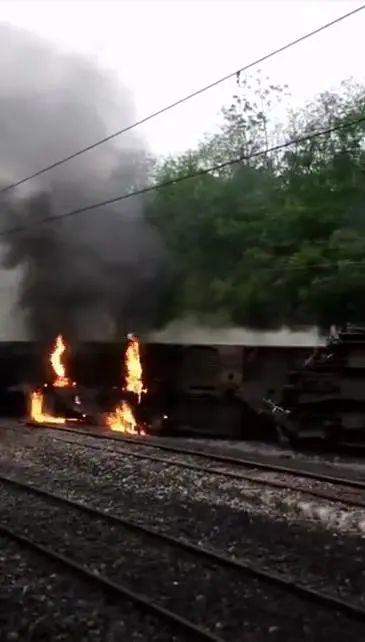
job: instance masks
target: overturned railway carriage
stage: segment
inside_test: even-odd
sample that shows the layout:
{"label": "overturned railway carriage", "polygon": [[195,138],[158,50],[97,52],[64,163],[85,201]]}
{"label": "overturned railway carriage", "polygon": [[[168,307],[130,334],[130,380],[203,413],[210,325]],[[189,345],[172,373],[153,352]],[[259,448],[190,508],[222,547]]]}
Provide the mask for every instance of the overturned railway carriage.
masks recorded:
{"label": "overturned railway carriage", "polygon": [[281,437],[293,441],[303,439],[321,439],[344,444],[365,443],[365,328],[348,326],[336,336],[330,336],[325,347],[314,351],[310,357],[304,361],[301,367],[290,371],[286,385],[282,388],[281,397],[276,401],[265,399],[265,403],[278,428]]}
{"label": "overturned railway carriage", "polygon": [[[141,345],[144,377],[148,390],[137,410],[138,419],[149,424],[151,432],[185,433],[236,438],[261,438],[276,431],[271,419],[261,413],[262,398],[269,387],[282,388],[288,369],[293,369],[311,354],[312,347],[288,347],[270,346],[151,344]],[[103,343],[81,343],[73,346],[68,365],[70,378],[78,383],[75,389],[48,387],[44,389],[44,410],[56,415],[81,419],[81,423],[94,423],[100,412],[112,411],[119,399],[121,388],[121,344]],[[48,372],[49,366],[49,346],[32,343],[0,343],[0,414],[4,416],[23,417],[27,414],[30,391],[38,389],[46,381],[52,382],[52,373]],[[77,395],[82,403],[75,402]]]}

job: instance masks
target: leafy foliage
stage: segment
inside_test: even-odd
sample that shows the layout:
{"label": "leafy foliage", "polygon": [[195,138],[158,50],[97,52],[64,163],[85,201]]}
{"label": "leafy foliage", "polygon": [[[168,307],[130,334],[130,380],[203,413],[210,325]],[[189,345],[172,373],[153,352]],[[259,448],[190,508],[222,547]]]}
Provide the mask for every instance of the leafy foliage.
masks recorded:
{"label": "leafy foliage", "polygon": [[[170,280],[161,304],[161,323],[187,313],[224,314],[234,323],[262,327],[273,327],[286,323],[318,323],[323,326],[333,322],[365,321],[365,173],[364,122],[328,135],[301,142],[281,152],[256,156],[224,169],[157,190],[148,204],[147,216],[163,237],[168,251]],[[365,116],[365,89],[351,82],[344,82],[338,92],[325,92],[299,112],[290,114],[285,128],[268,116],[287,96],[287,88],[264,84],[259,75],[256,82],[240,81],[231,106],[223,110],[223,124],[218,134],[207,136],[196,150],[166,160],[156,167],[154,179],[158,182],[173,179],[243,155],[247,156],[281,142],[302,137],[312,132]]]}

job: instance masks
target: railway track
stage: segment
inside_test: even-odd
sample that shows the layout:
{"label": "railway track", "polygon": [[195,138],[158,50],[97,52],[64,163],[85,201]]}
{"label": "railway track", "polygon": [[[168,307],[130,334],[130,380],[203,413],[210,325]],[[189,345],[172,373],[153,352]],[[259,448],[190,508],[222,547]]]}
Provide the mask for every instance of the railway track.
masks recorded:
{"label": "railway track", "polygon": [[[331,626],[337,618],[361,624],[361,632],[365,623],[365,609],[353,603],[311,588],[285,577],[271,573],[253,564],[248,564],[120,517],[11,477],[0,475],[1,502],[0,533],[85,577],[115,596],[130,600],[142,609],[162,618],[195,640],[235,640],[240,624],[236,617],[247,619],[243,606],[250,603],[256,616],[265,611],[263,591],[270,597],[274,592],[274,601],[281,605],[281,613],[276,613],[282,632],[283,620],[320,617],[324,619],[324,627]],[[195,596],[198,591],[206,591],[210,599],[202,613],[196,611]],[[169,599],[170,592],[184,581],[188,584],[177,599]],[[148,586],[154,591],[152,596],[134,590],[133,585],[141,583]],[[220,605],[232,591],[231,606],[222,613]],[[139,550],[143,567],[133,571]],[[121,548],[126,559],[115,574],[115,563],[120,564]],[[215,617],[219,617],[222,633],[217,636]],[[57,529],[57,524],[62,526],[62,535]],[[127,583],[120,581],[126,573]],[[210,621],[205,627],[204,616]],[[13,526],[15,512],[17,527]],[[110,549],[111,539],[115,548]],[[235,621],[235,633],[231,627]],[[177,581],[171,581],[171,577],[176,577]],[[170,565],[174,571],[169,573]]]}
{"label": "railway track", "polygon": [[27,424],[40,429],[48,428],[49,430],[79,434],[105,441],[123,442],[154,449],[171,452],[184,455],[197,456],[204,459],[221,463],[225,463],[254,468],[259,470],[291,474],[315,480],[350,486],[356,488],[365,490],[365,481],[352,479],[314,472],[309,470],[293,468],[254,459],[241,458],[209,452],[205,452],[197,449],[181,448],[164,443],[157,442],[154,438],[140,439],[142,438],[127,437],[121,434],[117,435],[99,431],[88,431],[78,428],[74,428],[66,426],[52,426],[32,424]]}
{"label": "railway track", "polygon": [[[56,431],[63,433],[71,433],[77,436],[90,437],[99,441],[127,444],[139,447],[138,452],[119,447],[113,451],[113,455],[122,455],[137,459],[144,459],[161,463],[171,466],[177,466],[204,474],[216,475],[250,482],[264,486],[303,493],[305,495],[319,499],[336,502],[349,507],[365,508],[365,482],[358,480],[324,474],[319,474],[303,469],[296,469],[252,459],[239,458],[187,448],[181,448],[154,441],[106,434],[102,432],[89,431],[62,426],[48,428],[54,433],[53,439],[57,440]],[[59,440],[69,444],[97,450],[105,450],[101,446],[74,439],[59,438]],[[147,450],[158,450],[164,453],[173,453],[173,459],[148,453]],[[259,476],[263,474],[281,475],[281,479]],[[318,484],[323,486],[311,486],[303,485],[303,481],[308,480],[313,484]],[[176,455],[182,455],[184,459],[177,459]],[[212,463],[224,465],[219,467],[213,466]],[[44,429],[43,425],[37,428]],[[203,461],[205,465],[199,462]]]}
{"label": "railway track", "polygon": [[107,577],[92,571],[81,565],[68,556],[62,555],[48,547],[37,543],[27,536],[21,534],[15,530],[4,525],[0,524],[0,534],[16,542],[20,545],[44,556],[52,562],[80,576],[96,587],[100,589],[107,594],[120,599],[126,599],[137,605],[140,609],[161,619],[189,636],[187,639],[191,639],[197,642],[223,642],[221,638],[210,633],[202,627],[197,626],[187,619],[182,617],[171,611],[156,604],[152,600],[141,594],[131,590],[120,583],[113,582]]}

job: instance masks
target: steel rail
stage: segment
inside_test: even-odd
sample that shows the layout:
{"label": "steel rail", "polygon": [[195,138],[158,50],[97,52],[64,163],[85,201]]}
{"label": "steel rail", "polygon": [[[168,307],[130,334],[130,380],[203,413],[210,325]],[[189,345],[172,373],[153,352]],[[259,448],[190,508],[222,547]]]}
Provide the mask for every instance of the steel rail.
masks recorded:
{"label": "steel rail", "polygon": [[[36,486],[4,475],[0,475],[0,481],[4,483],[29,492],[77,509],[99,519],[103,519],[109,523],[125,527],[130,530],[154,537],[168,545],[178,547],[193,554],[225,567],[231,568],[264,581],[269,584],[279,587],[306,600],[340,612],[347,616],[360,621],[365,621],[365,609],[349,601],[316,590],[272,572],[263,569],[256,565],[229,557],[202,546],[198,546],[185,540],[163,533],[134,521],[119,517],[77,501],[69,499],[57,493],[52,493]],[[131,593],[135,601],[148,600],[144,596]],[[181,617],[168,612],[165,617],[172,619]],[[122,588],[122,592],[128,597],[129,589]],[[152,609],[164,609],[153,604]],[[205,631],[193,625],[200,632]],[[0,523],[0,531],[5,527]],[[213,637],[208,638],[201,639],[217,639]]]}
{"label": "steel rail", "polygon": [[53,441],[58,441],[62,443],[70,444],[84,448],[98,450],[105,453],[110,453],[115,457],[120,454],[128,457],[153,461],[165,464],[169,466],[176,466],[201,473],[215,475],[252,482],[264,486],[295,491],[318,498],[336,502],[344,505],[365,508],[365,497],[344,496],[340,496],[330,489],[323,490],[301,487],[286,481],[265,479],[240,472],[236,472],[212,467],[208,467],[177,460],[169,459],[152,455],[120,449],[116,451],[111,451],[102,447],[91,444],[84,444],[79,441],[53,437]]}
{"label": "steel rail", "polygon": [[[223,463],[262,470],[268,472],[278,472],[288,474],[295,478],[308,478],[314,481],[330,483],[334,485],[355,491],[360,490],[365,490],[365,482],[313,472],[301,469],[296,469],[254,460],[249,460],[199,451],[194,449],[182,449],[164,444],[158,444],[143,440],[120,436],[120,437],[65,427],[29,424],[33,427],[56,431],[63,431],[98,439],[136,444],[163,450],[179,454],[185,454]],[[112,452],[113,456],[119,453],[132,458],[145,459],[204,473],[224,476],[235,479],[240,479],[261,485],[298,492],[317,498],[339,503],[343,505],[365,508],[365,497],[347,496],[338,495],[330,489],[322,490],[311,488],[304,488],[286,481],[265,479],[248,474],[210,467],[206,467],[196,464],[149,455],[141,452],[137,453],[121,449]],[[107,449],[90,444],[86,444],[81,442],[53,437],[54,441],[59,441],[81,447],[109,452]],[[16,430],[0,424],[0,428]]]}
{"label": "steel rail", "polygon": [[141,609],[153,615],[163,619],[188,634],[190,639],[196,640],[198,642],[223,642],[222,638],[216,636],[205,629],[197,625],[185,618],[161,606],[156,604],[146,596],[133,591],[121,584],[113,581],[101,574],[92,571],[67,556],[58,553],[50,548],[35,542],[27,536],[20,533],[0,523],[0,534],[21,544],[37,552],[63,567],[66,567],[105,592],[113,596],[125,598],[136,604]]}
{"label": "steel rail", "polygon": [[[116,451],[112,451],[93,444],[87,444],[77,441],[57,438],[53,436],[53,440],[77,446],[112,453],[114,457],[119,453],[136,459],[145,459],[162,463],[171,466],[176,466],[205,474],[218,475],[234,479],[239,479],[261,485],[284,490],[289,490],[344,505],[365,508],[365,497],[360,497],[336,494],[332,489],[320,490],[316,488],[301,487],[292,482],[275,479],[267,479],[229,470],[198,465],[187,462],[150,455],[145,453],[129,451],[121,448]],[[314,481],[330,483],[336,486],[342,486],[348,492],[360,490],[365,490],[365,483],[360,481],[326,475],[291,468],[258,462],[238,458],[201,452],[196,450],[179,449],[156,443],[155,447],[181,454],[185,454],[230,464],[272,472],[283,472],[297,478],[309,478]],[[61,427],[56,428],[42,425],[35,427],[56,431],[64,431],[99,439],[137,444],[141,446],[151,446],[150,442],[142,441],[121,437],[117,437],[69,428]]]}
{"label": "steel rail", "polygon": [[[180,454],[199,457],[207,460],[214,461],[225,464],[229,464],[271,472],[277,472],[310,479],[317,481],[330,483],[334,485],[339,485],[353,489],[365,490],[365,481],[336,476],[323,473],[318,473],[304,469],[289,467],[253,459],[247,459],[187,448],[181,448],[167,444],[159,443],[150,439],[139,439],[131,437],[111,435],[100,432],[87,431],[79,428],[74,428],[66,426],[52,426],[45,424],[35,424],[28,421],[27,425],[33,428],[41,428],[49,430],[64,432],[90,437],[96,439],[107,441],[123,442],[131,444],[135,444],[143,447],[152,448]],[[144,457],[143,453],[140,454]]]}

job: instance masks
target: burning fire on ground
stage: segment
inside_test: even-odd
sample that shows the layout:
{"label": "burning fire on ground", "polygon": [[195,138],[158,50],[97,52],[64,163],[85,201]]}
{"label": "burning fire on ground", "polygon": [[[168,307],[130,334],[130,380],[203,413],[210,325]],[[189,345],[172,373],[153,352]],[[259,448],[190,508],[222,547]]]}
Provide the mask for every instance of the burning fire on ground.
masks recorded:
{"label": "burning fire on ground", "polygon": [[124,400],[116,409],[113,413],[108,413],[106,420],[107,425],[114,431],[119,431],[133,434],[137,433],[137,423],[132,410],[131,406]]}
{"label": "burning fire on ground", "polygon": [[55,417],[49,414],[44,413],[43,409],[44,401],[44,395],[42,390],[41,390],[31,392],[31,418],[33,422],[40,423],[44,423],[65,424],[66,419],[62,417]]}
{"label": "burning fire on ground", "polygon": [[[77,385],[66,376],[66,370],[62,360],[62,356],[66,350],[66,346],[63,339],[62,335],[59,335],[56,340],[54,348],[50,355],[50,362],[54,371],[55,379],[52,385],[56,388],[61,388],[74,386]],[[65,424],[67,418],[61,417],[56,417],[43,411],[45,402],[43,390],[32,391],[30,401],[31,407],[30,412],[31,420],[37,423]]]}
{"label": "burning fire on ground", "polygon": [[[125,355],[126,383],[123,389],[136,395],[138,405],[141,401],[142,394],[148,392],[143,383],[143,373],[140,355],[139,339],[133,335],[128,335],[128,344]],[[136,434],[143,435],[146,433],[139,427],[131,406],[127,401],[123,401],[117,407],[114,412],[107,415],[106,422],[111,430],[131,434]]]}

